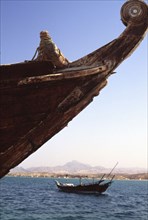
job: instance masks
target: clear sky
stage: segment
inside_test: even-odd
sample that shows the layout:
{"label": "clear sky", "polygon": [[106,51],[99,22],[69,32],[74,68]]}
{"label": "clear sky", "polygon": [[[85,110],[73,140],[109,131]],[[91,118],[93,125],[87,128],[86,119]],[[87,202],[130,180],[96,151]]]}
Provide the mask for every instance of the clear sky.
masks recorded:
{"label": "clear sky", "polygon": [[[108,80],[108,84],[94,100],[91,104],[69,123],[68,127],[65,128],[45,144],[36,152],[19,165],[25,168],[35,166],[50,166],[61,165],[72,160],[77,160],[84,163],[108,167],[112,167],[118,161],[119,163],[118,167],[147,167],[147,69],[148,71],[147,60],[148,56],[147,51],[147,36],[134,53],[116,69],[116,74],[112,75]],[[1,63],[3,64],[20,62],[32,59],[35,51],[39,44],[39,33],[43,30],[48,30],[54,41],[68,59],[73,61],[93,51],[114,39],[118,37],[125,28],[120,19],[120,8],[125,1],[118,0],[78,1],[54,1],[46,0],[30,1],[1,0]]]}

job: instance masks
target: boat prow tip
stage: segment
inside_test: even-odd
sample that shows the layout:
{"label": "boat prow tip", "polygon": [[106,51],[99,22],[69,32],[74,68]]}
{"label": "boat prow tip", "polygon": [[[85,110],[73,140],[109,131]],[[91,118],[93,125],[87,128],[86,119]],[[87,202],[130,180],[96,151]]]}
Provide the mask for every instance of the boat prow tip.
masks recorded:
{"label": "boat prow tip", "polygon": [[144,1],[140,0],[127,0],[129,1],[125,2],[121,9],[121,19],[125,26],[130,25],[128,24],[137,25],[144,23],[142,22],[148,23],[148,7],[146,3]]}

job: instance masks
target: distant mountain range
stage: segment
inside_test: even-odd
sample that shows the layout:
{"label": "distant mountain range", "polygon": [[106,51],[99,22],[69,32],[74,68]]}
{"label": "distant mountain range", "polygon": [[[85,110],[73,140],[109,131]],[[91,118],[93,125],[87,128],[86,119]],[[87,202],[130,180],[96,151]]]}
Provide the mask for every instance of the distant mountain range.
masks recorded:
{"label": "distant mountain range", "polygon": [[[17,167],[11,170],[10,173],[46,173],[65,174],[97,174],[106,173],[106,174],[110,172],[112,168],[107,168],[100,166],[93,166],[79,162],[74,160],[63,165],[63,166],[45,167],[33,167],[25,169],[21,167]],[[127,174],[134,174],[143,173],[147,173],[147,170],[143,168],[117,168],[117,166],[113,172],[113,173],[118,174],[126,173]]]}

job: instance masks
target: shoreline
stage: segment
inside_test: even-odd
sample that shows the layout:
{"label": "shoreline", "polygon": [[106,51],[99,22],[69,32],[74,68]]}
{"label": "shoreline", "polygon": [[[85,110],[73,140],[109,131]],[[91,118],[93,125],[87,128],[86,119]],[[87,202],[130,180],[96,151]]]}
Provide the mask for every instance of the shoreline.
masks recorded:
{"label": "shoreline", "polygon": [[[77,174],[55,173],[49,173],[43,172],[37,173],[39,172],[33,173],[21,173],[17,172],[15,173],[10,173],[5,176],[10,177],[24,177],[41,178],[39,177],[48,178],[66,178],[64,179],[73,178],[80,178],[80,177],[85,179],[90,179],[94,178],[99,179],[101,178],[103,174],[82,174],[84,175]],[[148,180],[148,173],[139,173],[137,174],[112,174],[111,177],[114,175],[115,175],[114,181],[115,180]]]}

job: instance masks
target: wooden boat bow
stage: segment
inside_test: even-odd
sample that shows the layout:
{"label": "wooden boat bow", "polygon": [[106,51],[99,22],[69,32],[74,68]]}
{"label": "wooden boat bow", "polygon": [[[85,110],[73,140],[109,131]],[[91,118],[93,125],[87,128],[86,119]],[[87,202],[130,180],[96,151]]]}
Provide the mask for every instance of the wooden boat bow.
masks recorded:
{"label": "wooden boat bow", "polygon": [[[39,59],[33,61],[16,64],[6,65],[1,65],[0,84],[0,103],[0,133],[0,178],[8,173],[10,169],[16,166],[40,147],[48,140],[56,134],[63,128],[92,101],[94,96],[98,95],[100,91],[107,83],[107,78],[113,73],[114,69],[132,53],[143,39],[147,30],[148,24],[148,6],[141,0],[129,0],[121,7],[121,18],[126,27],[123,33],[116,39],[97,50],[71,63],[63,56],[56,47],[57,53],[60,53],[60,57],[55,55],[48,59],[48,56],[43,56],[46,60],[42,59],[42,55],[49,55],[40,53]],[[53,59],[57,59],[56,66]],[[62,67],[62,63],[64,58],[64,64]]]}

